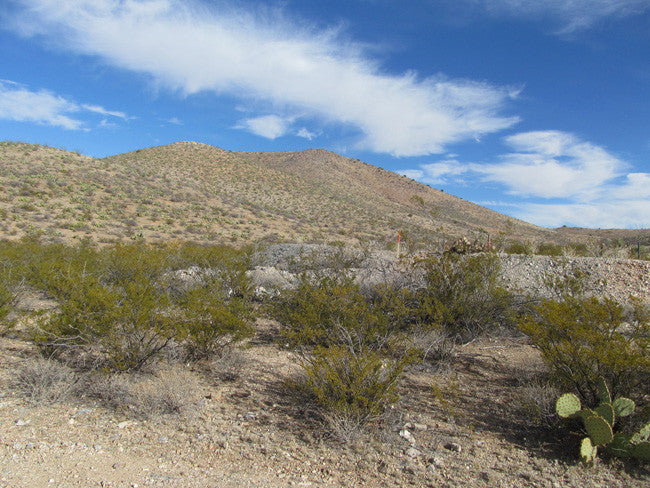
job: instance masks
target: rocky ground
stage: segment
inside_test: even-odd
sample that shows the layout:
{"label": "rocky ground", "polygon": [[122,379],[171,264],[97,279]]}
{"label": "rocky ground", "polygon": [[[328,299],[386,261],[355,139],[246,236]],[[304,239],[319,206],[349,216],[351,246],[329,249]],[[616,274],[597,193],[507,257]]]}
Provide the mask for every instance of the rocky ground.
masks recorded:
{"label": "rocky ground", "polygon": [[[552,418],[534,414],[533,405],[551,405],[557,393],[544,383],[545,370],[538,352],[518,335],[484,338],[458,348],[454,358],[441,369],[421,364],[410,368],[400,386],[400,400],[384,419],[367,432],[342,442],[285,384],[299,373],[296,355],[272,340],[276,332],[274,323],[260,319],[255,337],[225,363],[157,366],[153,373],[156,384],[145,378],[132,398],[121,406],[107,403],[112,386],[106,386],[102,397],[87,378],[74,378],[71,393],[52,403],[32,401],[11,386],[18,371],[38,355],[28,343],[16,338],[0,337],[0,487],[238,487],[278,488],[291,486],[354,487],[480,487],[607,488],[650,487],[650,472],[647,467],[600,459],[596,465],[588,468],[577,462],[577,438],[559,434]],[[633,291],[648,301],[650,263],[631,261],[595,261],[578,257],[562,265],[545,257],[510,257],[504,262],[505,278],[519,289],[535,288],[543,272],[563,273],[566,266],[586,268],[596,293],[624,299]],[[275,273],[290,278],[292,271],[286,260],[258,262],[258,277]],[[156,410],[151,406],[158,403],[173,407]],[[153,384],[156,391],[147,397],[146,390]]]}

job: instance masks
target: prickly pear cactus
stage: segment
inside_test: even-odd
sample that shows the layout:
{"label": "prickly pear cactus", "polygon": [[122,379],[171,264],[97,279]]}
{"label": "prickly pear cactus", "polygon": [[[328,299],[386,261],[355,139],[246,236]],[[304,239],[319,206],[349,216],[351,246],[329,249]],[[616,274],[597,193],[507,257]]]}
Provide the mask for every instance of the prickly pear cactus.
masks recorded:
{"label": "prickly pear cactus", "polygon": [[610,392],[604,379],[600,378],[598,385],[598,396],[601,402],[595,409],[581,408],[581,402],[575,394],[567,393],[560,396],[556,403],[556,411],[561,418],[581,418],[588,437],[582,440],[580,448],[580,454],[583,460],[588,463],[593,462],[597,454],[598,446],[602,446],[611,454],[618,457],[632,457],[647,461],[650,460],[650,422],[632,436],[621,432],[614,434],[613,429],[616,418],[630,415],[634,412],[635,404],[633,400],[623,397],[618,398],[612,401]]}
{"label": "prickly pear cactus", "polygon": [[556,403],[556,411],[559,416],[563,418],[568,418],[580,412],[581,408],[581,403],[579,398],[575,394],[571,393],[566,393],[559,397]]}
{"label": "prickly pear cactus", "polygon": [[600,377],[598,380],[597,388],[598,390],[598,396],[601,403],[610,403],[612,402],[611,398],[611,394],[604,378]]}
{"label": "prickly pear cactus", "polygon": [[624,417],[632,414],[635,408],[635,404],[633,400],[623,397],[621,397],[614,400],[613,405],[616,416],[620,417]]}
{"label": "prickly pear cactus", "polygon": [[597,453],[597,446],[592,445],[591,438],[587,437],[582,440],[580,450],[580,455],[585,463],[592,463],[596,457]]}
{"label": "prickly pear cactus", "polygon": [[593,444],[597,446],[601,445],[605,445],[612,441],[613,435],[612,425],[609,422],[592,410],[584,409],[582,415],[583,422],[586,430]]}
{"label": "prickly pear cactus", "polygon": [[650,422],[643,427],[635,434],[631,437],[631,442],[635,443],[639,443],[644,442],[650,440]]}
{"label": "prickly pear cactus", "polygon": [[641,460],[650,461],[650,441],[645,441],[632,446],[631,455],[636,458]]}
{"label": "prickly pear cactus", "polygon": [[609,403],[602,403],[596,407],[594,411],[608,422],[613,427],[615,420],[615,410],[613,406]]}
{"label": "prickly pear cactus", "polygon": [[623,433],[616,433],[610,443],[606,448],[608,452],[617,457],[625,458],[632,456],[632,451],[633,445],[630,441],[630,437]]}

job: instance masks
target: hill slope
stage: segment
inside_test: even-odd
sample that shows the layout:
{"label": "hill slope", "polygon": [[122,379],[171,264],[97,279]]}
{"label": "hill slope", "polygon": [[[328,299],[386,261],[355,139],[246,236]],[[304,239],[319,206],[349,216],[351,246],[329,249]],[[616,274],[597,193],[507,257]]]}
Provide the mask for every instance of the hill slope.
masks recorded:
{"label": "hill slope", "polygon": [[508,217],[377,167],[324,150],[270,153],[233,152],[200,143],[184,142],[139,150],[102,159],[96,159],[45,146],[6,142],[0,144],[0,236],[17,237],[39,230],[48,239],[70,240],[85,237],[104,242],[140,237],[150,240],[187,239],[202,241],[248,242],[261,239],[295,241],[368,241],[384,244],[394,241],[401,228],[412,242],[431,242],[463,236],[469,237],[487,233],[518,239],[540,241],[565,240],[563,234]]}

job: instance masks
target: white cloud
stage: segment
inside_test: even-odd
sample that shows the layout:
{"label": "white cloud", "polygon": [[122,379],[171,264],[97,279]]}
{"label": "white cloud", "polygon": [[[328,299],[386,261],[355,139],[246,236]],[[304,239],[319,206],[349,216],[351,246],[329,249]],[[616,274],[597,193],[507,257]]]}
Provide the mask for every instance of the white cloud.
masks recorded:
{"label": "white cloud", "polygon": [[123,120],[128,120],[129,118],[124,112],[107,110],[101,106],[97,105],[91,105],[85,104],[81,107],[88,111],[100,114],[102,115],[115,117],[125,119]]}
{"label": "white cloud", "polygon": [[80,129],[84,123],[80,120],[70,117],[69,114],[79,111],[79,107],[75,104],[46,90],[31,91],[13,82],[2,81],[0,85],[0,118],[10,120],[22,122],[32,122],[59,127],[70,130]]}
{"label": "white cloud", "polygon": [[301,137],[310,140],[311,140],[319,135],[318,134],[310,131],[307,128],[303,127],[295,134],[299,137]]}
{"label": "white cloud", "polygon": [[650,173],[624,173],[627,164],[601,147],[581,140],[571,134],[559,131],[535,131],[516,134],[505,138],[504,142],[515,151],[500,156],[498,163],[467,163],[451,160],[422,165],[417,169],[402,171],[425,183],[445,183],[462,178],[463,183],[476,185],[492,182],[505,187],[507,193],[530,198],[516,203],[493,202],[488,205],[495,207],[512,207],[511,215],[542,226],[557,227],[565,224],[599,228],[616,227],[637,227],[650,226]]}
{"label": "white cloud", "polygon": [[275,115],[267,115],[254,118],[250,118],[243,121],[236,127],[248,130],[254,134],[270,139],[275,139],[284,135],[287,133],[291,120]]}
{"label": "white cloud", "polygon": [[178,0],[26,0],[11,21],[17,30],[27,36],[41,36],[65,49],[103,58],[109,64],[151,76],[156,83],[191,94],[207,90],[237,96],[317,117],[326,123],[338,123],[360,131],[357,147],[401,156],[441,153],[448,144],[508,128],[517,122],[519,118],[500,115],[503,108],[519,92],[511,87],[496,87],[482,82],[446,79],[440,76],[423,79],[414,73],[399,75],[387,74],[354,43],[346,41],[338,31],[307,28],[304,22],[285,18],[279,13],[266,11],[266,19],[240,10],[218,10],[218,6]]}
{"label": "white cloud", "polygon": [[416,169],[407,169],[403,170],[399,170],[395,173],[400,174],[409,177],[409,178],[422,181],[423,178],[425,174],[424,171]]}
{"label": "white cloud", "polygon": [[440,185],[448,183],[451,176],[455,178],[469,171],[470,166],[465,163],[462,163],[456,160],[444,160],[444,161],[422,165],[421,167],[424,173],[422,181],[428,184]]}
{"label": "white cloud", "polygon": [[484,180],[499,183],[507,187],[511,194],[549,198],[570,198],[583,201],[588,201],[598,197],[605,184],[620,175],[625,164],[602,148],[587,142],[581,141],[570,134],[558,131],[534,131],[507,137],[504,142],[519,152],[507,154],[501,157],[501,163],[473,165],[472,169],[483,176]]}
{"label": "white cloud", "polygon": [[644,0],[465,0],[475,5],[478,5],[494,15],[507,15],[516,17],[533,19],[546,18],[552,19],[560,25],[558,33],[566,34],[589,28],[604,18],[622,18],[642,13],[650,10],[650,0]]}
{"label": "white cloud", "polygon": [[[0,119],[11,120],[21,122],[30,122],[64,128],[68,130],[88,130],[80,118],[81,112],[92,112],[100,115],[118,117],[126,120],[132,118],[122,112],[108,110],[98,105],[79,105],[47,90],[32,91],[19,83],[8,80],[0,80]],[[102,127],[111,127],[116,125],[108,123],[105,119],[98,124]],[[73,118],[71,114],[77,115]]]}
{"label": "white cloud", "polygon": [[587,203],[546,204],[524,204],[513,214],[518,218],[546,227],[558,227],[562,225],[577,226],[591,228],[650,228],[650,200],[641,200],[633,199],[631,200],[599,201]]}

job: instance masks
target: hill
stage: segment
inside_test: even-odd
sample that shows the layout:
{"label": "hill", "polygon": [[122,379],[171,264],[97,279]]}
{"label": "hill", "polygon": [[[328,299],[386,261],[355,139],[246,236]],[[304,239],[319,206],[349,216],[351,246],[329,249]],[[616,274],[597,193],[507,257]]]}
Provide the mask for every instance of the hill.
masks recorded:
{"label": "hill", "polygon": [[491,236],[503,239],[556,242],[583,241],[600,237],[597,233],[541,228],[471,203],[405,177],[363,162],[320,149],[292,152],[236,152],[194,142],[183,142],[97,159],[45,146],[3,141],[0,145],[0,201],[0,235],[15,238],[38,231],[48,240],[70,241],[86,237],[102,243],[140,237],[153,241],[187,239],[200,242],[215,241],[239,244],[252,241],[369,242],[385,245],[395,241],[398,230],[402,230],[412,244],[431,243],[463,237]]}

